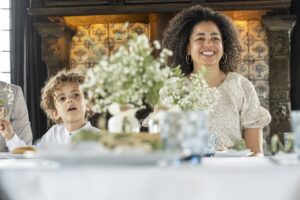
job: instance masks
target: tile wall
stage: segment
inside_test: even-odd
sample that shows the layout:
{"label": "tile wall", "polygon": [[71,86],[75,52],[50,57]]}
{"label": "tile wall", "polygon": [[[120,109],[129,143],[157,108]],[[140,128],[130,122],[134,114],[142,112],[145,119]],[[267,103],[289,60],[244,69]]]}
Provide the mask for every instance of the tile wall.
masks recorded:
{"label": "tile wall", "polygon": [[262,24],[260,20],[252,20],[246,21],[234,21],[238,30],[240,34],[241,41],[243,50],[242,51],[242,65],[238,68],[238,72],[248,78],[254,85],[258,94],[261,104],[268,109],[269,107],[269,52],[267,42],[266,30]]}
{"label": "tile wall", "polygon": [[121,45],[127,42],[129,34],[133,32],[140,34],[144,33],[150,37],[149,24],[139,23],[133,23],[129,24],[128,28],[124,30],[124,23],[116,23],[112,24],[94,24],[86,26],[77,26],[77,33],[73,36],[72,40],[71,53],[71,68],[80,67],[91,67],[95,65],[98,61],[101,56],[105,55],[109,56],[109,55],[114,53]]}

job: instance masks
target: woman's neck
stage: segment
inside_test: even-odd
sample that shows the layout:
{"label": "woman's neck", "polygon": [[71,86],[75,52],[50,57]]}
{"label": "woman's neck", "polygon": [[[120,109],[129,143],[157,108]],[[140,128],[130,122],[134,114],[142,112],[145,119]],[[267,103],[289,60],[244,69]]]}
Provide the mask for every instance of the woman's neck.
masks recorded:
{"label": "woman's neck", "polygon": [[[222,71],[219,68],[219,66],[215,67],[211,67],[210,66],[206,67],[206,69],[207,72],[204,77],[210,87],[217,87],[221,85],[224,81],[225,80],[227,75]],[[200,68],[197,69],[199,70],[194,70],[193,73],[196,73],[200,71]]]}

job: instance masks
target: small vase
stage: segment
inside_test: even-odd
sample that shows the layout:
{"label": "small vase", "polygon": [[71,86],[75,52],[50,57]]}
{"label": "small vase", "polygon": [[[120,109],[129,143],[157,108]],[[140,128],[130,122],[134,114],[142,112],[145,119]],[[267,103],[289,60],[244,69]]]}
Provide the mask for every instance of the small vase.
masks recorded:
{"label": "small vase", "polygon": [[121,106],[119,112],[111,113],[114,114],[109,120],[108,123],[108,131],[111,133],[123,133],[121,132],[130,133],[139,133],[140,131],[140,124],[138,120],[135,116],[135,114],[137,110],[136,108],[132,108],[125,106]]}

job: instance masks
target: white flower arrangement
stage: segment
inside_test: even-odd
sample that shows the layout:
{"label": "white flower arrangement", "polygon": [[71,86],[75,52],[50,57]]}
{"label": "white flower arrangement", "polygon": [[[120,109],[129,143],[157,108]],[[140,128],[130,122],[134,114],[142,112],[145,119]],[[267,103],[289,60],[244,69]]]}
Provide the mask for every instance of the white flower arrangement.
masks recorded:
{"label": "white flower arrangement", "polygon": [[172,55],[171,51],[163,48],[156,59],[152,54],[154,49],[159,50],[162,48],[157,40],[151,45],[146,35],[133,35],[126,45],[120,47],[117,52],[109,57],[102,57],[99,62],[95,67],[87,69],[87,77],[82,87],[87,94],[88,101],[92,109],[95,113],[99,113],[107,111],[110,105],[114,103],[123,104],[131,104],[138,108],[142,108],[144,102],[153,107],[159,102],[159,90],[164,85],[164,81],[168,79],[171,75],[171,71],[167,63],[168,57]]}
{"label": "white flower arrangement", "polygon": [[9,107],[12,103],[14,99],[14,94],[10,86],[8,84],[7,86],[3,88],[0,92],[0,118],[6,118],[8,113],[8,109],[5,107]]}
{"label": "white flower arrangement", "polygon": [[220,96],[219,91],[215,88],[209,86],[204,78],[206,71],[205,66],[201,66],[202,71],[196,74],[192,73],[189,77],[182,75],[181,71],[178,66],[175,71],[175,76],[166,81],[164,86],[161,89],[159,93],[160,97],[160,103],[165,106],[170,107],[178,106],[182,110],[206,110],[211,111],[214,106],[216,105],[218,100]]}

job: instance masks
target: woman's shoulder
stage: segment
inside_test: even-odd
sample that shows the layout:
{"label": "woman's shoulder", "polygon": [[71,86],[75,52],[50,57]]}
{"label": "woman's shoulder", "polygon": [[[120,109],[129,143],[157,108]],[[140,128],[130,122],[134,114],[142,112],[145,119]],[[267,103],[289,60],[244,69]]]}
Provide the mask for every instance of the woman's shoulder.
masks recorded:
{"label": "woman's shoulder", "polygon": [[238,80],[246,82],[250,81],[247,79],[249,78],[247,78],[244,76],[236,72],[229,72],[228,75],[230,80]]}
{"label": "woman's shoulder", "polygon": [[232,84],[233,84],[237,85],[236,84],[240,87],[245,88],[253,87],[253,85],[251,81],[246,77],[236,72],[229,72],[228,75],[228,82]]}
{"label": "woman's shoulder", "polygon": [[244,76],[238,73],[234,72],[229,72],[227,75],[227,77],[224,83],[220,89],[223,93],[227,93],[231,95],[234,95],[235,98],[244,98],[245,96],[253,94],[253,93],[255,90],[254,86],[251,82],[250,80],[249,80]]}

